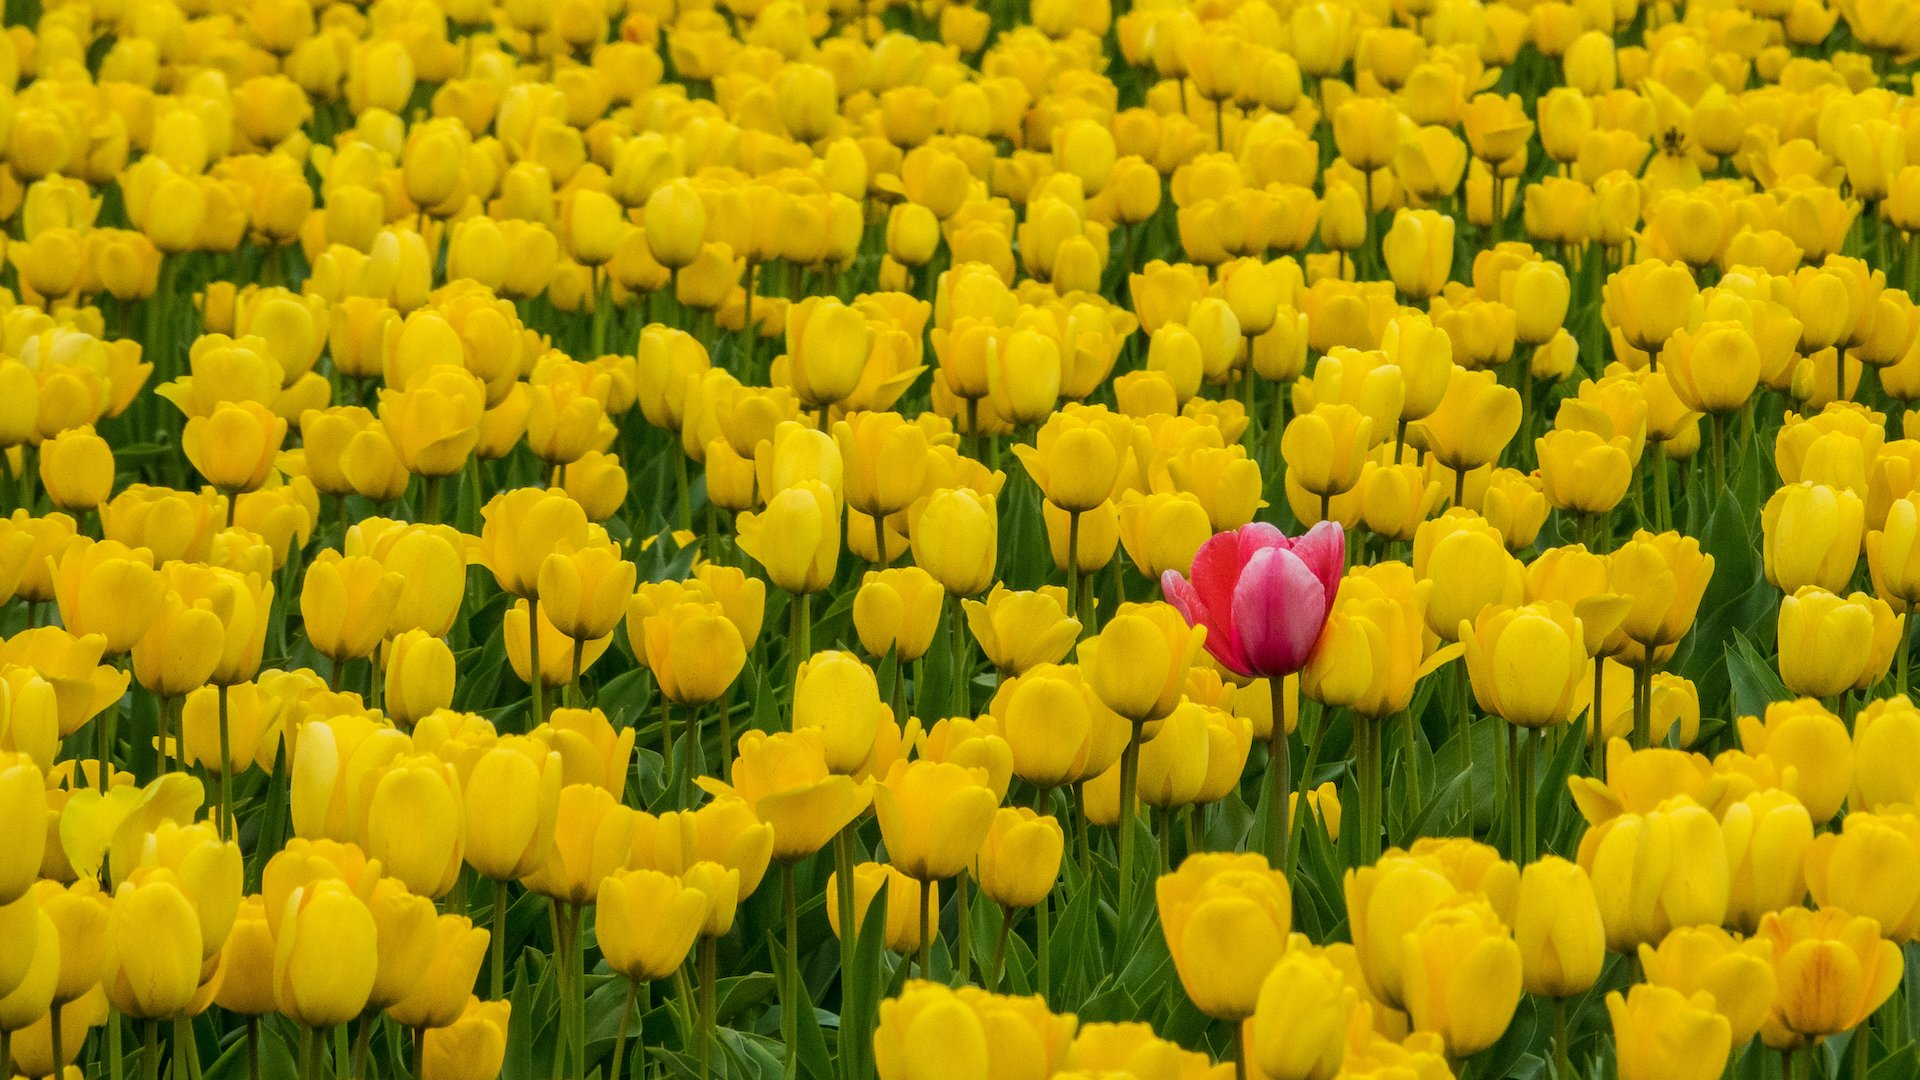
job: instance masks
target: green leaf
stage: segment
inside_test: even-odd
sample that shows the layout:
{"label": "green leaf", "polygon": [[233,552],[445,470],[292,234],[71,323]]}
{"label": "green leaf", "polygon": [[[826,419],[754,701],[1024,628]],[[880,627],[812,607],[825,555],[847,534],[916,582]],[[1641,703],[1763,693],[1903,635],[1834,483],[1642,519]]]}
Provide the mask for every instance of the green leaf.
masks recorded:
{"label": "green leaf", "polygon": [[1784,685],[1770,662],[1765,659],[1740,630],[1733,629],[1723,654],[1731,688],[1730,707],[1733,716],[1758,716],[1764,713],[1765,707],[1772,702],[1791,700],[1794,696]]}

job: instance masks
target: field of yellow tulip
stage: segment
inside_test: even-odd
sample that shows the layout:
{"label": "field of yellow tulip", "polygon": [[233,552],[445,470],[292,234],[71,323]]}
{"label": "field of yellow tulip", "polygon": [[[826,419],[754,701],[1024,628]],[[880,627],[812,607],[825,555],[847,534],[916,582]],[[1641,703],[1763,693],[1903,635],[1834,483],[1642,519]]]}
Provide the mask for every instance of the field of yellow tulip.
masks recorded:
{"label": "field of yellow tulip", "polygon": [[5,0],[0,94],[0,1080],[1913,1080],[1919,1076],[1920,742],[1910,620],[1920,590],[1920,7],[1880,0]]}

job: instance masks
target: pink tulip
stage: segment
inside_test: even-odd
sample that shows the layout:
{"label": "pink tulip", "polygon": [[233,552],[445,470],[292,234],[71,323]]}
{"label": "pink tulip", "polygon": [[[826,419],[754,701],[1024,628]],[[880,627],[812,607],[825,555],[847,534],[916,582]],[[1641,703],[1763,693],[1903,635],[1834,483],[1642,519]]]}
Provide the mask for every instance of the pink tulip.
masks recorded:
{"label": "pink tulip", "polygon": [[1337,522],[1318,523],[1298,538],[1289,538],[1272,524],[1255,523],[1213,536],[1199,548],[1192,565],[1191,582],[1172,569],[1162,574],[1162,590],[1191,625],[1206,626],[1205,648],[1223,665],[1242,676],[1282,677],[1304,668],[1320,637],[1345,566],[1344,532]]}

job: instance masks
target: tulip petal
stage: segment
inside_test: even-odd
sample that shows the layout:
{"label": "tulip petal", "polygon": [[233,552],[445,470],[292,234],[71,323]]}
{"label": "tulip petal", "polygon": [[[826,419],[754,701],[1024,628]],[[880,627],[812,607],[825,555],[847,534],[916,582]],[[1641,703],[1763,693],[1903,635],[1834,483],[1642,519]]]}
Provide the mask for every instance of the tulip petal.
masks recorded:
{"label": "tulip petal", "polygon": [[1276,548],[1260,551],[1249,561],[1234,592],[1231,625],[1252,670],[1267,677],[1280,676],[1299,671],[1309,658],[1326,622],[1328,595],[1315,573],[1290,550]]}

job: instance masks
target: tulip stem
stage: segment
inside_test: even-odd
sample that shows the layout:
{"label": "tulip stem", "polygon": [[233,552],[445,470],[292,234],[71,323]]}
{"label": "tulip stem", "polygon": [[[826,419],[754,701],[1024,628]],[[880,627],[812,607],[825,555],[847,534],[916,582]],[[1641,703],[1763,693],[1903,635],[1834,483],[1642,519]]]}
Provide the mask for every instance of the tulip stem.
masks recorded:
{"label": "tulip stem", "polygon": [[495,880],[493,884],[492,903],[492,931],[490,943],[490,1000],[501,1000],[504,996],[504,969],[508,903],[508,883],[504,880]]}
{"label": "tulip stem", "polygon": [[890,564],[884,516],[875,513],[872,517],[874,527],[876,559],[875,564],[875,569],[886,569]]}
{"label": "tulip stem", "polygon": [[1605,657],[1596,657],[1593,662],[1594,668],[1592,701],[1589,712],[1590,729],[1589,774],[1605,783],[1606,766],[1604,749],[1605,739],[1605,716],[1603,706]]}
{"label": "tulip stem", "polygon": [[796,1075],[799,1028],[797,913],[793,865],[789,862],[781,862],[781,885],[786,937],[785,982],[782,993],[783,1033],[786,1042],[785,1053],[785,1075],[791,1077]]}
{"label": "tulip stem", "polygon": [[1470,697],[1470,681],[1464,658],[1455,670],[1456,705],[1463,741],[1465,769],[1464,804],[1468,828],[1468,835],[1472,835],[1475,810],[1475,783],[1474,768],[1475,752]]}
{"label": "tulip stem", "polygon": [[1910,693],[1910,668],[1914,614],[1910,612],[1903,624],[1900,647],[1898,653],[1896,694],[1906,695]]}
{"label": "tulip stem", "polygon": [[220,754],[218,786],[218,815],[216,819],[218,835],[223,838],[230,838],[229,818],[231,811],[231,790],[232,768],[230,750],[229,687],[223,683],[217,689],[219,750]]}
{"label": "tulip stem", "polygon": [[[1080,590],[1083,586],[1080,580],[1078,553],[1080,533],[1080,511],[1068,511],[1068,533],[1066,566],[1068,599],[1067,610],[1070,615],[1078,615]],[[1083,624],[1081,630],[1083,635],[1089,628]]]}
{"label": "tulip stem", "polygon": [[1000,908],[1001,919],[988,978],[988,989],[996,992],[1000,990],[1004,969],[1004,961],[1007,942],[1010,935],[1014,912],[1009,906],[1002,904]]}
{"label": "tulip stem", "polygon": [[687,458],[683,449],[677,445],[670,448],[668,452],[674,464],[675,494],[675,520],[678,528],[685,531],[691,528],[690,482]]}
{"label": "tulip stem", "polygon": [[790,650],[790,682],[796,690],[800,665],[810,656],[810,638],[811,626],[810,607],[811,593],[794,593],[793,600],[789,646]]}
{"label": "tulip stem", "polygon": [[1234,1024],[1231,1038],[1236,1080],[1247,1080],[1249,1073],[1246,1059],[1245,1036],[1245,1024],[1243,1020]]}
{"label": "tulip stem", "polygon": [[[1724,495],[1726,480],[1726,437],[1725,432],[1726,422],[1724,413],[1711,413],[1711,436],[1710,459],[1712,471],[1712,489],[1714,497],[1717,501]],[[1846,396],[1843,391],[1839,397],[1844,400]]]}
{"label": "tulip stem", "polygon": [[1406,771],[1409,788],[1409,806],[1416,814],[1423,805],[1422,786],[1417,750],[1417,722],[1410,707],[1403,710],[1401,730]]}
{"label": "tulip stem", "polygon": [[1134,831],[1139,747],[1142,736],[1142,724],[1134,722],[1130,740],[1122,752],[1120,763],[1120,787],[1117,819],[1118,879],[1116,894],[1117,928],[1124,937],[1130,922],[1133,887]]}
{"label": "tulip stem", "polygon": [[705,1080],[710,1074],[716,1015],[717,951],[717,938],[703,935],[700,940],[697,964],[700,983],[699,994],[699,1016],[698,1020],[700,1077]]}
{"label": "tulip stem", "polygon": [[1268,678],[1271,702],[1269,745],[1270,759],[1269,766],[1271,790],[1267,816],[1270,866],[1284,870],[1291,867],[1290,803],[1292,787],[1290,748],[1285,726],[1284,677],[1275,673]]}
{"label": "tulip stem", "polygon": [[615,1048],[608,1076],[609,1080],[619,1080],[624,1074],[623,1069],[631,1015],[636,1006],[638,985],[636,981],[629,979],[617,1028]]}
{"label": "tulip stem", "polygon": [[354,1039],[351,1057],[350,1077],[354,1080],[362,1080],[369,1076],[368,1067],[371,1034],[375,1026],[379,1021],[379,1013],[369,1013],[361,1017]]}
{"label": "tulip stem", "polygon": [[920,934],[918,964],[918,976],[923,979],[930,979],[931,944],[934,931],[932,918],[933,900],[933,887],[930,881],[921,881],[920,886],[919,925]]}
{"label": "tulip stem", "polygon": [[1050,918],[1051,892],[1041,899],[1035,907],[1036,929],[1037,991],[1045,1003],[1051,1004],[1051,973],[1050,940],[1051,933]]}
{"label": "tulip stem", "polygon": [[666,786],[672,789],[675,770],[673,739],[671,701],[663,692],[660,699],[659,717],[661,728],[661,750],[663,767],[666,771],[665,778]]}
{"label": "tulip stem", "polygon": [[1553,999],[1553,1037],[1554,1071],[1559,1080],[1572,1080],[1574,1073],[1571,1061],[1571,1046],[1566,999],[1557,997]]}
{"label": "tulip stem", "polygon": [[587,1070],[587,1047],[585,1013],[585,958],[583,924],[583,906],[577,902],[569,905],[569,937],[570,951],[567,960],[573,985],[569,1000],[571,1011],[572,1035],[577,1055],[575,1059],[575,1080],[584,1080]]}
{"label": "tulip stem", "polygon": [[537,593],[528,598],[528,622],[529,684],[531,699],[531,721],[528,726],[529,730],[545,722],[542,670],[540,660],[540,648],[539,599]]}
{"label": "tulip stem", "polygon": [[[301,1039],[299,1070],[300,1080],[319,1080],[320,1070],[318,1062],[320,1039],[320,1032],[316,1029],[308,1028],[303,1031]],[[148,1021],[146,1040],[146,1065],[148,1080],[158,1080],[158,1021]]]}
{"label": "tulip stem", "polygon": [[1646,750],[1651,740],[1651,688],[1653,672],[1653,662],[1650,654],[1634,671],[1634,717],[1633,748]]}
{"label": "tulip stem", "polygon": [[[842,993],[842,1019],[854,1010],[850,1000],[864,991],[864,979],[855,978],[856,952],[855,945],[859,936],[857,926],[853,851],[850,833],[855,826],[851,821],[834,836],[835,888],[840,934]],[[709,939],[703,939],[703,949]]]}
{"label": "tulip stem", "polygon": [[966,873],[962,872],[955,880],[955,892],[957,931],[956,960],[954,973],[958,984],[964,985],[970,981],[972,960],[970,902],[970,890]]}
{"label": "tulip stem", "polygon": [[1872,1014],[1868,1014],[1855,1028],[1850,1046],[1850,1074],[1853,1080],[1867,1080],[1869,1073],[1870,1026],[1872,1022]]}

